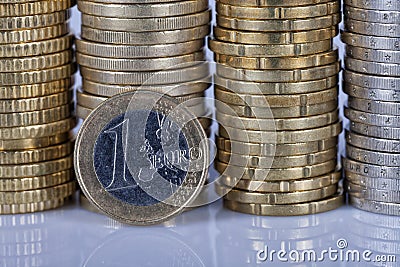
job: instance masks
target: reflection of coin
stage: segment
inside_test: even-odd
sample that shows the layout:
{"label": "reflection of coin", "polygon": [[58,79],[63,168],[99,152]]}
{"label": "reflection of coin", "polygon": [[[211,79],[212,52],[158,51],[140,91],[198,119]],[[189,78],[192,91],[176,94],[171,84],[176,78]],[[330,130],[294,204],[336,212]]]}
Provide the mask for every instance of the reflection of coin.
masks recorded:
{"label": "reflection of coin", "polygon": [[[149,92],[132,92],[113,97],[101,104],[84,122],[77,138],[75,153],[75,165],[77,177],[83,191],[90,201],[94,205],[110,217],[125,223],[144,225],[160,223],[180,213],[199,193],[207,175],[208,161],[208,145],[202,141],[207,138],[199,122],[184,108],[178,108],[178,103],[169,97]],[[173,109],[179,109],[179,114]],[[192,169],[195,165],[199,169]],[[185,125],[180,127],[184,120]]]}

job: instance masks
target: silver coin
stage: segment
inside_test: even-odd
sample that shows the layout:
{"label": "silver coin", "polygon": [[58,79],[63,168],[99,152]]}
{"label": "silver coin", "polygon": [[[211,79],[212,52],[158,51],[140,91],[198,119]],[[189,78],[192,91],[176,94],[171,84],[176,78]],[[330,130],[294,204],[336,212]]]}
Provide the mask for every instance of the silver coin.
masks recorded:
{"label": "silver coin", "polygon": [[396,140],[400,139],[400,128],[384,127],[365,124],[352,121],[350,124],[350,127],[351,131],[364,135],[379,138],[391,139]]}
{"label": "silver coin", "polygon": [[400,60],[400,51],[387,50],[373,49],[364,48],[350,45],[348,44],[346,47],[346,56],[365,61],[384,63],[395,64],[399,64]]}
{"label": "silver coin", "polygon": [[395,167],[391,167],[376,165],[365,163],[360,162],[353,160],[345,158],[342,159],[343,165],[345,170],[348,171],[361,175],[369,177],[378,177],[387,178],[400,179],[400,166]]}
{"label": "silver coin", "polygon": [[400,38],[380,37],[368,35],[364,35],[350,32],[346,31],[341,31],[341,40],[345,43],[349,45],[366,48],[375,49],[389,50],[398,51],[400,50]]}
{"label": "silver coin", "polygon": [[[353,206],[359,209],[371,212],[382,214],[398,216],[400,215],[400,204],[394,203],[389,203],[371,200],[360,198],[350,195],[349,198],[349,203]],[[384,251],[389,254],[388,246]],[[396,250],[391,250],[398,252],[400,249],[398,246]],[[369,244],[369,248],[372,245],[370,240]]]}
{"label": "silver coin", "polygon": [[370,74],[384,76],[399,77],[400,75],[400,64],[381,63],[377,62],[366,61],[352,58],[350,57],[346,57],[344,63],[345,61],[345,67],[350,70],[361,73],[365,73]]}
{"label": "silver coin", "polygon": [[368,188],[360,185],[354,184],[351,183],[347,181],[345,187],[350,196],[354,196],[358,198],[360,198],[378,201],[396,203],[400,203],[400,191],[381,190]]}
{"label": "silver coin", "polygon": [[383,10],[392,10],[396,11],[400,10],[400,2],[391,0],[376,1],[366,0],[344,0],[344,4],[350,6],[356,7],[364,9]]}
{"label": "silver coin", "polygon": [[357,122],[365,124],[377,126],[392,127],[400,127],[400,116],[390,115],[385,115],[370,113],[362,111],[358,111],[348,107],[345,107],[344,112],[346,117],[351,121]]}
{"label": "silver coin", "polygon": [[400,166],[400,154],[388,153],[367,150],[365,149],[355,147],[347,143],[346,148],[346,153],[348,157],[348,158],[361,162],[370,164],[387,166],[392,167]]}
{"label": "silver coin", "polygon": [[385,10],[368,10],[370,9],[352,7],[348,5],[344,5],[344,11],[345,19],[350,19],[369,22],[384,23],[390,23],[394,24],[399,22],[400,20],[400,11],[396,11],[392,10],[389,11]]}
{"label": "silver coin", "polygon": [[350,96],[363,99],[372,100],[376,100],[388,102],[400,102],[400,90],[389,90],[375,89],[362,87],[350,84],[345,82],[343,87],[343,91]]}
{"label": "silver coin", "polygon": [[352,132],[346,131],[346,139],[347,143],[352,145],[353,146],[369,150],[393,153],[400,153],[400,141],[398,140],[391,140],[371,137],[362,135]]}
{"label": "silver coin", "polygon": [[139,225],[146,225],[160,223],[169,219],[183,211],[199,194],[207,176],[209,149],[206,139],[206,135],[200,123],[184,108],[179,108],[177,102],[173,99],[153,92],[133,92],[115,96],[104,102],[85,120],[80,130],[76,141],[75,154],[75,168],[78,181],[84,193],[91,203],[104,213],[120,222]]}
{"label": "silver coin", "polygon": [[344,81],[355,85],[364,87],[369,88],[383,89],[394,90],[400,88],[400,78],[396,77],[392,77],[374,76],[366,74],[357,73],[349,70],[345,70],[344,69],[343,74]]}
{"label": "silver coin", "polygon": [[358,184],[365,187],[374,189],[383,190],[400,191],[400,179],[389,178],[375,177],[369,177],[353,173],[349,171],[345,171],[345,175],[346,179],[352,183],[357,184]]}
{"label": "silver coin", "polygon": [[360,98],[349,97],[348,102],[348,107],[352,108],[356,110],[368,112],[373,113],[391,115],[400,115],[400,103],[385,102],[381,101],[372,100],[358,99]]}

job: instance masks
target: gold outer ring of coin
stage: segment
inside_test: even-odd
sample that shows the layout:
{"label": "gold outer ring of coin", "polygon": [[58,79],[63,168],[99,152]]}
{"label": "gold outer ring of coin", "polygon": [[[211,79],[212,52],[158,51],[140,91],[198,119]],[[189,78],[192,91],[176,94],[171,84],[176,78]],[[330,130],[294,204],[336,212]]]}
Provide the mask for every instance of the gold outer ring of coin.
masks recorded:
{"label": "gold outer ring of coin", "polygon": [[58,145],[41,148],[25,150],[15,151],[0,151],[0,165],[26,164],[41,162],[52,160],[60,158],[65,157],[71,154],[73,150],[73,142],[67,142],[62,144]]}
{"label": "gold outer ring of coin", "polygon": [[73,58],[73,50],[66,50],[61,52],[53,54],[32,57],[22,58],[10,58],[0,59],[0,72],[19,72],[35,70],[40,69],[48,69],[64,65],[72,62]]}
{"label": "gold outer ring of coin", "polygon": [[58,208],[64,205],[67,199],[67,198],[63,199],[56,199],[39,202],[31,203],[18,204],[4,205],[0,205],[0,214],[17,214],[30,213],[48,210]]}
{"label": "gold outer ring of coin", "polygon": [[63,132],[65,133],[62,133],[50,136],[46,136],[37,138],[13,139],[5,140],[0,140],[0,150],[14,150],[35,149],[50,146],[58,144],[63,143],[69,140],[69,133],[67,132]]}
{"label": "gold outer ring of coin", "polygon": [[279,69],[279,70],[302,69],[321,66],[328,65],[338,61],[339,57],[337,47],[334,50],[326,52],[308,56],[290,57],[276,57],[260,58],[242,57],[219,54],[214,54],[214,58],[216,62],[236,68],[244,69],[265,70],[269,69],[274,70]]}
{"label": "gold outer ring of coin", "polygon": [[275,57],[278,55],[282,57],[292,57],[306,55],[311,55],[328,51],[333,48],[332,42],[330,39],[311,43],[289,44],[279,44],[263,45],[241,44],[222,42],[215,39],[209,39],[209,47],[214,53],[221,54],[236,56],[251,57]]}
{"label": "gold outer ring of coin", "polygon": [[104,215],[106,215],[101,211],[89,201],[85,195],[81,192],[79,195],[79,202],[81,207],[88,211]]}
{"label": "gold outer ring of coin", "polygon": [[332,137],[328,139],[320,140],[311,142],[307,142],[290,144],[270,144],[265,142],[263,143],[248,143],[235,141],[226,139],[222,137],[216,136],[216,145],[218,149],[219,149],[238,154],[243,154],[259,156],[288,156],[309,154],[318,152],[336,147],[338,139],[337,137]]}
{"label": "gold outer ring of coin", "polygon": [[205,11],[187,15],[174,17],[152,18],[145,18],[127,19],[93,16],[85,14],[82,14],[82,25],[98,29],[107,30],[111,30],[131,32],[143,32],[150,31],[148,32],[183,29],[196,27],[211,23],[211,10],[207,10]]}
{"label": "gold outer ring of coin", "polygon": [[171,44],[182,43],[194,40],[202,39],[210,34],[210,24],[204,25],[192,28],[177,30],[153,32],[127,32],[115,31],[99,30],[82,25],[81,30],[81,38],[85,40],[96,42],[112,44],[133,45],[148,45]]}
{"label": "gold outer ring of coin", "polygon": [[24,85],[31,84],[46,83],[64,79],[69,78],[76,72],[77,68],[76,64],[73,63],[50,69],[38,70],[26,72],[10,73],[0,73],[0,81],[2,85],[12,86],[13,85]]}
{"label": "gold outer ring of coin", "polygon": [[258,204],[252,204],[242,203],[234,201],[224,200],[224,207],[236,211],[249,214],[265,216],[296,216],[312,214],[325,212],[336,209],[343,205],[345,199],[342,194],[337,194],[323,200],[319,200],[306,203],[287,205],[280,205]]}
{"label": "gold outer ring of coin", "polygon": [[51,200],[56,199],[62,199],[72,195],[76,190],[76,181],[72,181],[64,184],[58,185],[52,187],[41,189],[32,190],[16,192],[2,192],[0,195],[0,205],[25,204],[29,203],[33,203]]}
{"label": "gold outer ring of coin", "polygon": [[72,169],[67,170],[43,176],[23,178],[15,178],[5,179],[7,178],[0,179],[0,192],[10,192],[30,190],[41,189],[63,184],[70,181],[74,180],[74,173]]}
{"label": "gold outer ring of coin", "polygon": [[62,0],[58,1],[44,1],[22,2],[24,3],[18,2],[17,4],[8,2],[0,5],[0,17],[10,17],[25,16],[51,13],[66,10],[70,8],[76,4],[75,0]]}
{"label": "gold outer ring of coin", "polygon": [[217,0],[222,3],[227,4],[238,6],[259,7],[291,7],[304,6],[315,5],[321,3],[326,3],[331,1],[333,0],[299,0],[295,2],[294,2],[290,0]]}
{"label": "gold outer ring of coin", "polygon": [[71,116],[72,106],[71,104],[66,104],[58,107],[49,109],[34,111],[18,113],[6,113],[0,114],[0,122],[2,127],[17,127],[22,126],[43,124],[58,121],[67,118]]}
{"label": "gold outer ring of coin", "polygon": [[66,50],[72,48],[74,36],[70,34],[59,38],[52,39],[36,42],[24,43],[4,44],[0,44],[0,57],[5,58],[15,58],[31,56],[35,56],[55,53]]}
{"label": "gold outer ring of coin", "polygon": [[11,100],[0,100],[0,113],[7,113],[26,112],[30,112],[35,111],[55,108],[59,106],[65,105],[71,102],[73,93],[69,90],[64,92],[36,98],[31,98],[16,100],[17,99]]}
{"label": "gold outer ring of coin", "polygon": [[249,19],[253,20],[260,19],[264,20],[283,19],[292,19],[309,18],[320,17],[340,12],[341,5],[338,1],[334,1],[325,3],[307,6],[285,7],[261,7],[245,7],[229,4],[225,4],[218,1],[216,3],[216,14],[228,17],[233,17],[241,19]]}
{"label": "gold outer ring of coin", "polygon": [[68,169],[72,168],[73,162],[72,155],[59,159],[31,164],[5,165],[0,165],[0,178],[20,178],[29,177],[42,176],[62,171]]}
{"label": "gold outer ring of coin", "polygon": [[342,123],[343,122],[339,121],[333,124],[318,128],[304,130],[298,131],[278,131],[274,134],[270,131],[259,131],[245,130],[235,131],[235,128],[226,127],[218,129],[220,136],[238,141],[243,141],[252,140],[252,142],[276,142],[277,144],[286,143],[294,143],[314,141],[321,140],[321,137],[328,138],[336,136],[340,134],[342,130]]}
{"label": "gold outer ring of coin", "polygon": [[16,100],[26,98],[30,98],[41,97],[45,96],[59,93],[70,90],[74,82],[73,78],[65,78],[67,79],[57,80],[52,82],[39,84],[18,85],[12,86],[0,86],[0,100]]}
{"label": "gold outer ring of coin", "polygon": [[221,183],[229,187],[234,187],[238,189],[243,190],[254,192],[276,193],[280,193],[302,191],[306,191],[320,188],[335,184],[339,182],[341,178],[341,171],[338,171],[322,176],[306,179],[287,181],[283,181],[267,182],[259,181],[243,180],[226,176],[222,176],[219,180]]}
{"label": "gold outer ring of coin", "polygon": [[123,59],[105,58],[92,56],[79,53],[80,52],[76,53],[77,63],[83,66],[95,69],[102,70],[125,71],[151,71],[171,69],[177,69],[181,66],[187,67],[191,65],[195,65],[199,63],[205,61],[205,55],[204,51],[199,51],[194,53],[177,56],[163,58],[133,59]]}
{"label": "gold outer ring of coin", "polygon": [[62,11],[56,12],[48,14],[32,15],[28,16],[16,17],[0,17],[0,30],[14,30],[24,28],[37,28],[50,26],[59,24],[63,23],[67,23],[72,13],[68,10],[64,10]]}
{"label": "gold outer ring of coin", "polygon": [[97,70],[80,66],[81,75],[86,79],[94,82],[119,85],[153,85],[170,84],[183,83],[202,79],[210,75],[209,64],[207,63],[199,63],[201,64],[180,69],[159,71],[137,72],[125,72],[105,71]]}
{"label": "gold outer ring of coin", "polygon": [[237,80],[241,80],[261,82],[297,82],[317,80],[322,79],[338,74],[341,70],[341,66],[340,62],[335,62],[328,65],[320,66],[309,68],[302,69],[280,70],[272,69],[274,70],[242,69],[232,68],[228,66],[221,64],[216,65],[217,75],[228,78]]}
{"label": "gold outer ring of coin", "polygon": [[18,127],[14,127],[0,128],[0,139],[4,142],[10,141],[11,142],[16,139],[25,139],[46,137],[62,133],[68,132],[76,126],[76,119],[71,117],[72,118],[67,118],[62,120],[44,124],[38,125],[29,125]]}
{"label": "gold outer ring of coin", "polygon": [[303,167],[297,167],[281,169],[272,169],[250,168],[243,167],[231,165],[228,165],[217,160],[215,160],[214,163],[215,169],[221,174],[229,176],[240,179],[248,180],[267,181],[297,180],[298,179],[310,178],[320,176],[333,172],[337,166],[337,160],[333,160],[319,164],[312,165]]}
{"label": "gold outer ring of coin", "polygon": [[208,7],[208,0],[195,0],[183,1],[168,3],[151,3],[143,5],[131,4],[128,3],[124,4],[116,4],[108,3],[107,5],[90,1],[78,1],[78,8],[82,13],[101,17],[124,18],[134,19],[135,18],[156,18],[180,16],[197,13],[206,10]]}
{"label": "gold outer ring of coin", "polygon": [[322,90],[318,92],[305,94],[287,95],[255,95],[239,94],[228,91],[221,87],[215,85],[215,98],[225,103],[233,105],[245,106],[258,107],[265,107],[267,103],[270,108],[275,108],[298,106],[304,106],[318,104],[331,101],[337,99],[338,97],[339,90],[338,86],[331,88],[327,90]]}
{"label": "gold outer ring of coin", "polygon": [[249,31],[264,32],[298,31],[314,30],[317,29],[326,28],[337,25],[341,22],[341,13],[338,13],[325,16],[294,20],[249,20],[226,17],[218,15],[216,19],[218,26],[230,29]]}
{"label": "gold outer ring of coin", "polygon": [[319,104],[304,106],[298,106],[279,108],[273,108],[255,107],[245,106],[229,105],[228,104],[229,108],[226,107],[227,104],[223,105],[219,102],[215,103],[217,110],[222,112],[226,114],[232,114],[233,111],[236,116],[251,118],[264,119],[290,118],[297,117],[303,117],[319,115],[336,110],[338,105],[338,100],[334,100],[332,101],[326,102]]}
{"label": "gold outer ring of coin", "polygon": [[260,119],[242,117],[226,114],[219,112],[216,113],[216,121],[223,125],[234,128],[248,130],[252,130],[271,131],[275,130],[279,131],[286,130],[302,130],[316,128],[321,127],[334,123],[339,120],[339,110],[335,110],[324,114],[306,117],[294,118],[274,119],[270,122],[266,119],[258,120]]}
{"label": "gold outer ring of coin", "polygon": [[289,192],[281,193],[263,193],[249,192],[238,190],[228,188],[220,185],[216,185],[216,190],[217,194],[224,197],[224,199],[235,201],[242,203],[255,204],[268,204],[272,205],[295,204],[314,201],[319,199],[323,199],[333,195],[337,192],[338,188],[338,184],[334,184],[323,188],[306,191]]}
{"label": "gold outer ring of coin", "polygon": [[317,152],[312,154],[289,156],[280,157],[276,156],[275,157],[234,154],[226,151],[220,150],[218,151],[216,156],[219,161],[227,164],[231,164],[235,166],[239,166],[253,168],[267,168],[278,169],[295,167],[299,167],[318,164],[337,158],[337,147],[325,151]]}
{"label": "gold outer ring of coin", "polygon": [[12,44],[24,42],[34,42],[46,40],[59,37],[66,35],[69,31],[68,24],[65,23],[41,28],[27,29],[7,31],[0,31],[0,44]]}
{"label": "gold outer ring of coin", "polygon": [[252,32],[233,30],[223,28],[216,26],[214,29],[214,35],[215,39],[226,42],[248,44],[272,45],[275,44],[286,44],[309,43],[321,41],[333,38],[338,35],[339,31],[338,26],[334,26],[322,29],[311,30],[307,31],[291,32]]}
{"label": "gold outer ring of coin", "polygon": [[132,91],[140,90],[157,92],[162,94],[166,94],[170,96],[175,97],[182,95],[201,93],[208,89],[211,85],[212,78],[209,76],[199,80],[197,80],[180,84],[167,85],[163,85],[159,86],[155,85],[147,86],[148,85],[134,86],[130,85],[126,86],[120,85],[110,85],[93,82],[85,79],[82,80],[82,90],[87,93],[94,95],[106,97],[111,97],[115,95]]}

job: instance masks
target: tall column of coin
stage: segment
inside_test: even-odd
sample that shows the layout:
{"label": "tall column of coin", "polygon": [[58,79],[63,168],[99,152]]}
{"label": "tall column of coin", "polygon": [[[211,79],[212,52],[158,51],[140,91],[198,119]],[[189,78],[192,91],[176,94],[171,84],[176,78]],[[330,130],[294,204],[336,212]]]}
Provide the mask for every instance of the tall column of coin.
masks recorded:
{"label": "tall column of coin", "polygon": [[351,204],[361,209],[374,212],[395,215],[400,215],[400,186],[398,182],[400,177],[400,90],[400,3],[396,1],[375,1],[345,0],[345,30],[341,38],[346,45],[346,52],[343,90],[349,95],[348,105],[345,109],[345,115],[350,121],[350,128],[346,135],[347,147],[347,157],[344,161],[346,181]]}
{"label": "tall column of coin", "polygon": [[[169,0],[158,1],[152,0],[102,0],[86,1],[78,0],[78,7],[82,14],[81,40],[77,40],[77,58],[83,79],[81,92],[78,92],[77,116],[84,119],[101,103],[114,95],[130,91],[141,90],[149,90],[168,95],[185,104],[198,117],[205,117],[208,112],[203,97],[206,90],[210,87],[211,81],[208,65],[205,61],[205,38],[210,32],[211,11],[209,9],[207,0],[187,0],[183,1]],[[209,119],[200,119],[206,132],[211,124]],[[85,201],[83,194],[81,198]]]}
{"label": "tall column of coin", "polygon": [[[340,67],[338,60],[338,50],[332,46],[332,38],[338,34],[338,24],[341,19],[340,1],[310,0],[291,1],[287,0],[218,0],[216,4],[217,18],[217,25],[214,29],[214,39],[209,44],[218,64],[215,80],[215,94],[217,101],[217,119],[220,124],[219,135],[217,139],[218,153],[215,165],[217,170],[223,174],[216,191],[224,196],[224,206],[235,211],[261,215],[297,215],[321,212],[333,209],[341,205],[343,201],[338,185],[341,175],[337,167],[337,138],[342,128],[338,116],[338,74]],[[276,154],[272,144],[276,140]]]}
{"label": "tall column of coin", "polygon": [[70,0],[52,1],[13,1],[1,0],[0,5],[0,191],[0,214],[31,212],[45,210],[61,206],[66,198],[74,192],[75,184],[73,177],[71,156],[73,145],[69,138],[69,130],[75,126],[75,121],[71,116],[72,87],[73,83],[71,76],[77,67],[73,64],[72,37],[69,33],[68,20],[70,16],[69,8],[75,3]]}

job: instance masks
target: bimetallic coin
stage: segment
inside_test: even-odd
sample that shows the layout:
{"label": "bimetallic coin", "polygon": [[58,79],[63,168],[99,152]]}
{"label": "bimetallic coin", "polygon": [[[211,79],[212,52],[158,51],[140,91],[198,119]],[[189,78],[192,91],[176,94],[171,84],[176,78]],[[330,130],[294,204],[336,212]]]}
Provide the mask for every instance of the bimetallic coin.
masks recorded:
{"label": "bimetallic coin", "polygon": [[230,29],[249,31],[264,32],[296,31],[301,31],[312,30],[331,27],[339,24],[341,20],[341,15],[338,13],[334,14],[320,17],[290,20],[249,20],[227,17],[219,15],[217,17],[217,24],[222,27]]}
{"label": "bimetallic coin", "polygon": [[400,90],[391,90],[375,89],[362,87],[354,85],[348,83],[344,83],[344,86],[343,91],[347,94],[352,97],[370,100],[377,100],[387,102],[400,102]]}
{"label": "bimetallic coin", "polygon": [[400,116],[392,115],[384,115],[371,113],[362,111],[358,111],[350,108],[345,108],[344,112],[346,117],[351,121],[375,126],[392,127],[400,127]]}
{"label": "bimetallic coin", "polygon": [[375,151],[394,153],[400,153],[400,141],[394,140],[375,138],[368,136],[361,135],[353,132],[346,131],[346,139],[347,143],[359,148]]}
{"label": "bimetallic coin", "polygon": [[344,43],[354,46],[372,49],[378,49],[387,50],[400,51],[400,38],[380,37],[368,35],[364,35],[353,33],[344,30],[341,34],[341,38]]}
{"label": "bimetallic coin", "polygon": [[352,7],[348,5],[344,5],[344,11],[345,19],[349,19],[361,21],[372,22],[378,23],[389,24],[398,23],[400,19],[400,11],[380,10],[373,10],[369,9]]}
{"label": "bimetallic coin", "polygon": [[356,196],[349,196],[349,201],[351,205],[359,209],[371,212],[382,214],[398,216],[400,215],[400,204],[394,203],[389,203],[371,200],[364,199],[355,197]]}
{"label": "bimetallic coin", "polygon": [[266,20],[273,19],[290,19],[311,18],[324,16],[340,12],[340,3],[336,1],[308,6],[284,7],[262,7],[264,8],[256,7],[246,7],[238,6],[230,4],[225,4],[221,2],[217,1],[216,4],[216,11],[218,15],[229,17],[233,17],[243,19],[249,19],[253,20],[258,19]]}
{"label": "bimetallic coin", "polygon": [[396,90],[400,85],[400,78],[396,77],[388,77],[372,75],[358,73],[348,70],[344,70],[343,73],[344,81],[354,85],[366,87],[366,88],[383,89]]}
{"label": "bimetallic coin", "polygon": [[386,24],[369,22],[359,21],[351,19],[347,19],[344,21],[345,27],[346,29],[353,32],[365,35],[369,35],[385,37],[400,37],[400,29],[397,24]]}
{"label": "bimetallic coin", "polygon": [[349,183],[351,182],[346,182],[346,189],[350,196],[354,196],[354,197],[358,198],[383,202],[395,203],[400,204],[400,194],[398,190],[394,191],[386,190],[382,190],[367,188],[360,185]]}
{"label": "bimetallic coin", "polygon": [[151,18],[138,18],[136,19],[132,18],[128,19],[114,18],[94,16],[86,14],[82,14],[82,25],[97,29],[122,31],[133,32],[147,32],[171,30],[183,29],[197,27],[203,25],[209,24],[211,17],[211,10],[204,11],[193,14],[173,17]]}
{"label": "bimetallic coin", "polygon": [[383,10],[392,10],[396,11],[400,10],[400,3],[396,1],[388,0],[381,1],[377,2],[375,1],[355,0],[345,0],[343,4],[350,6],[364,9]]}
{"label": "bimetallic coin", "polygon": [[371,49],[347,45],[346,48],[346,53],[348,57],[350,57],[361,60],[366,61],[376,62],[383,63],[398,64],[399,61],[400,63],[400,51],[381,50],[379,49]]}
{"label": "bimetallic coin", "polygon": [[196,0],[182,1],[170,3],[151,3],[143,5],[131,4],[127,3],[119,4],[108,3],[107,5],[90,1],[82,1],[78,1],[78,9],[83,13],[101,17],[122,18],[134,19],[135,18],[153,18],[170,17],[186,15],[200,12],[206,10],[208,7],[208,0]]}
{"label": "bimetallic coin", "polygon": [[345,171],[345,176],[348,181],[354,184],[355,184],[368,188],[380,190],[383,190],[398,191],[400,184],[400,179],[390,178],[374,177],[370,177],[357,174],[353,173],[349,171]]}
{"label": "bimetallic coin", "polygon": [[390,167],[384,166],[365,163],[360,162],[353,160],[345,158],[342,159],[343,162],[344,168],[347,171],[360,175],[371,177],[387,178],[398,179],[400,178],[400,167]]}
{"label": "bimetallic coin", "polygon": [[293,2],[289,0],[217,0],[222,3],[227,4],[238,6],[260,7],[288,7],[307,6],[330,2],[332,0],[301,0],[294,2]]}
{"label": "bimetallic coin", "polygon": [[400,139],[400,128],[387,127],[383,126],[377,126],[351,121],[350,126],[351,131],[361,134],[374,137],[379,138],[391,139],[396,140]]}
{"label": "bimetallic coin", "polygon": [[400,117],[400,103],[385,102],[381,101],[373,100],[368,100],[351,97],[349,97],[348,102],[348,107],[352,108],[356,110],[373,113],[391,115],[399,115]]}
{"label": "bimetallic coin", "polygon": [[342,194],[338,194],[323,200],[318,200],[307,203],[296,204],[288,205],[279,205],[259,204],[255,204],[241,203],[236,201],[224,200],[224,206],[232,210],[240,212],[245,213],[256,215],[267,216],[291,216],[313,214],[317,213],[326,212],[337,208],[343,205],[345,199]]}
{"label": "bimetallic coin", "polygon": [[210,32],[210,25],[206,24],[198,27],[177,30],[153,32],[129,32],[115,31],[99,30],[82,25],[81,30],[81,37],[86,40],[96,42],[112,44],[139,45],[149,45],[172,44],[182,43],[194,40],[205,38]]}
{"label": "bimetallic coin", "polygon": [[337,137],[321,140],[311,142],[307,142],[290,144],[276,144],[264,142],[262,143],[247,143],[226,139],[222,137],[216,136],[216,142],[217,148],[226,151],[238,154],[244,154],[258,156],[276,156],[280,157],[284,156],[301,155],[315,153],[330,149],[336,147],[337,143]]}
{"label": "bimetallic coin", "polygon": [[323,199],[333,195],[336,193],[338,188],[336,184],[335,185],[331,185],[319,189],[315,189],[306,191],[290,192],[280,193],[266,193],[250,192],[228,188],[222,185],[216,185],[216,193],[224,197],[225,200],[236,201],[241,203],[256,204],[262,204],[267,203],[270,205],[294,204],[314,201],[319,199]]}
{"label": "bimetallic coin", "polygon": [[352,145],[348,144],[346,146],[346,153],[349,158],[360,162],[377,165],[381,165],[385,166],[392,167],[400,166],[400,154],[390,153],[386,152],[386,153],[382,152],[372,151],[360,148],[354,147]]}
{"label": "bimetallic coin", "polygon": [[253,32],[233,30],[223,28],[216,26],[213,33],[215,38],[218,40],[226,42],[248,44],[258,44],[262,45],[283,44],[310,43],[330,39],[338,35],[339,31],[337,26],[328,27],[328,28],[305,31],[289,32]]}
{"label": "bimetallic coin", "polygon": [[341,173],[342,172],[338,171],[327,175],[305,179],[286,181],[271,181],[267,182],[259,181],[243,180],[226,176],[222,176],[219,181],[223,184],[230,187],[235,187],[235,188],[252,192],[281,193],[293,192],[302,191],[306,191],[326,187],[338,183],[341,178]]}
{"label": "bimetallic coin", "polygon": [[367,61],[356,59],[350,57],[346,57],[344,62],[347,69],[357,72],[383,76],[400,77],[400,64],[383,63]]}
{"label": "bimetallic coin", "polygon": [[[178,103],[168,97],[149,92],[132,92],[115,96],[104,102],[85,120],[76,140],[75,155],[75,168],[78,180],[84,193],[90,202],[110,217],[125,223],[144,225],[159,223],[169,219],[178,214],[197,197],[206,178],[207,174],[209,151],[207,143],[202,141],[207,138],[201,126],[186,109],[178,108]],[[174,161],[167,152],[177,153],[178,157]],[[126,138],[127,142],[117,142]],[[123,139],[116,139],[112,136],[118,136]],[[125,154],[120,152],[125,149]]]}

